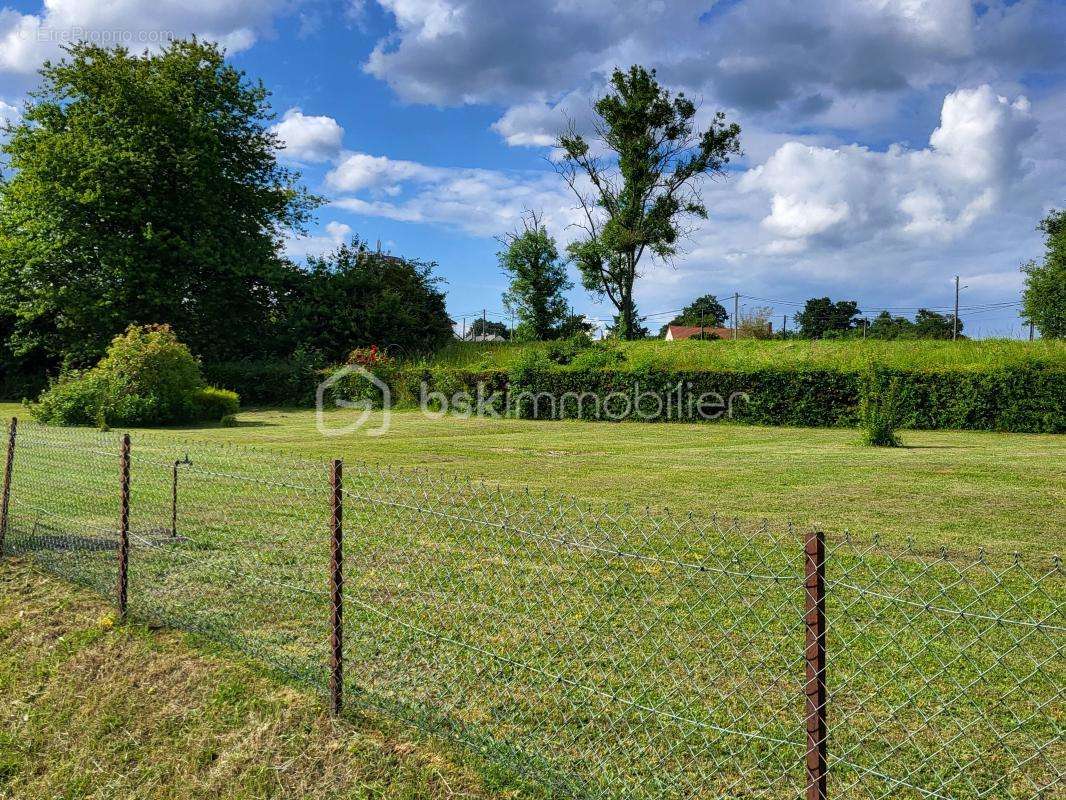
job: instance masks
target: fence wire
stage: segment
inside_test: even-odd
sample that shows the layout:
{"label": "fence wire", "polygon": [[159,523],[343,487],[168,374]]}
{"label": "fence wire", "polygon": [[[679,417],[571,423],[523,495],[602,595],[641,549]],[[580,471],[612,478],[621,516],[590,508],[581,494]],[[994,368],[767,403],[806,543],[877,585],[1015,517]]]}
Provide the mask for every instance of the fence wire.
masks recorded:
{"label": "fence wire", "polygon": [[[463,741],[534,795],[599,798],[797,798],[807,786],[804,538],[790,529],[587,503],[545,493],[524,493],[422,472],[344,464],[343,494],[343,606],[342,640],[331,642],[331,465],[260,451],[139,433],[132,437],[129,614],[213,637],[321,690],[330,689],[332,646],[343,644],[345,707],[382,712],[445,738]],[[1027,798],[1063,796],[1066,582],[1059,562],[925,552],[830,536],[824,567],[828,658],[828,792],[832,798]],[[119,505],[118,435],[26,425],[18,433],[5,549],[108,595],[116,591]]]}

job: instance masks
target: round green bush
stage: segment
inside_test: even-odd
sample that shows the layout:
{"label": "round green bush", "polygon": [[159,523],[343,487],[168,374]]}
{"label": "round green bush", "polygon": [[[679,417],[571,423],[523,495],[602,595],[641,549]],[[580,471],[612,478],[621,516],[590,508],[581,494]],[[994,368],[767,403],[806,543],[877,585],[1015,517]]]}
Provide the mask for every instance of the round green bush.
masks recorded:
{"label": "round green bush", "polygon": [[124,335],[116,337],[97,366],[85,372],[73,372],[62,376],[45,391],[30,411],[40,422],[64,425],[94,424],[103,427],[126,426],[153,426],[219,419],[237,412],[240,403],[235,393],[203,386],[198,361],[167,325],[130,326]]}

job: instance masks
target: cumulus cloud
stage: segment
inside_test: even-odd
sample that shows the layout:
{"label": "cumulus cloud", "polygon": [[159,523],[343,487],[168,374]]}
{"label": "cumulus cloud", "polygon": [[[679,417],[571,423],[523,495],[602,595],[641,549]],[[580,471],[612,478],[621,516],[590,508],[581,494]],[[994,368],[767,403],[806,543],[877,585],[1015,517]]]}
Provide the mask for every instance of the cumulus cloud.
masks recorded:
{"label": "cumulus cloud", "polygon": [[332,250],[351,239],[353,231],[350,225],[333,220],[327,223],[321,230],[320,234],[309,236],[291,237],[286,242],[285,252],[290,258],[298,260],[311,255],[318,255]]}
{"label": "cumulus cloud", "polygon": [[60,45],[86,39],[106,45],[122,44],[134,51],[157,48],[170,38],[195,34],[207,39],[219,42],[231,52],[247,49],[271,30],[273,18],[293,5],[287,0],[108,0],[45,0],[37,13],[25,14],[5,6],[0,12],[0,73],[8,73],[8,83],[18,85],[10,76],[32,76],[44,60],[61,54]]}
{"label": "cumulus cloud", "polygon": [[527,171],[520,172],[467,168],[445,168],[361,153],[348,153],[326,177],[326,185],[337,194],[331,205],[362,215],[381,217],[399,221],[434,224],[454,228],[476,236],[495,236],[513,228],[527,210],[544,211],[546,224],[565,241],[573,232],[568,226],[577,219],[574,203],[555,173]]}
{"label": "cumulus cloud", "polygon": [[483,0],[377,0],[395,19],[395,29],[379,42],[365,64],[366,71],[388,83],[404,100],[428,104],[501,103],[507,108],[493,128],[512,146],[549,146],[564,114],[584,111],[612,68],[638,62],[656,67],[665,83],[714,105],[734,109],[766,127],[807,127],[816,122],[852,130],[892,120],[907,93],[938,91],[945,84],[1003,82],[1060,69],[1061,43],[1066,35],[1066,6],[1052,0],[983,3],[978,8],[968,0],[777,0],[714,4],[692,0],[652,3],[623,0],[586,0],[582,3],[532,0],[517,4]]}
{"label": "cumulus cloud", "polygon": [[333,118],[326,116],[306,116],[299,107],[294,107],[285,112],[280,122],[272,128],[282,142],[286,156],[296,161],[319,162],[331,161],[340,154],[345,130]]}
{"label": "cumulus cloud", "polygon": [[804,242],[820,238],[832,243],[887,237],[932,237],[948,241],[970,227],[977,219],[993,210],[1006,191],[1024,176],[1026,168],[1021,149],[1036,129],[1025,97],[1011,101],[986,86],[950,93],[943,101],[940,126],[930,135],[928,148],[913,151],[895,144],[882,153],[856,144],[836,149],[786,142],[763,164],[744,175],[740,189],[770,195],[770,212],[761,222],[775,237]]}

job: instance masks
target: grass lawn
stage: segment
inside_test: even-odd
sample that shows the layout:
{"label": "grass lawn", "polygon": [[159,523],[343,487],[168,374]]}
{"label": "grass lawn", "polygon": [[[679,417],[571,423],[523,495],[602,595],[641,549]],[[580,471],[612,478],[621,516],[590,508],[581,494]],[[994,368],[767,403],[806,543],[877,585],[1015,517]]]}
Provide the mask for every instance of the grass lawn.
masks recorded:
{"label": "grass lawn", "polygon": [[300,798],[311,800],[425,799],[492,796],[475,776],[423,742],[415,743],[395,726],[377,726],[367,720],[336,723],[323,714],[319,698],[275,682],[253,665],[235,662],[233,651],[218,651],[207,642],[164,632],[135,625],[115,627],[112,607],[99,597],[8,559],[0,570],[0,765],[0,797],[93,799]]}
{"label": "grass lawn", "polygon": [[[512,785],[512,767],[569,795],[574,786],[589,787],[590,797],[796,797],[803,753],[802,556],[784,521],[898,542],[912,536],[922,550],[948,546],[951,560],[840,548],[829,561],[833,716],[831,754],[841,798],[1025,798],[1054,787],[1063,752],[1054,728],[1066,679],[1062,642],[1063,584],[1049,557],[1064,541],[1066,449],[1062,437],[950,432],[904,432],[905,449],[860,448],[856,431],[709,425],[426,419],[416,412],[395,412],[388,436],[327,438],[316,433],[312,411],[243,411],[239,427],[135,433],[131,605],[134,615],[220,639],[320,688],[325,675],[327,632],[325,459],[345,457],[345,645],[352,665],[346,686],[353,707],[378,710],[471,742],[504,768],[504,785]],[[41,563],[108,593],[114,585],[115,438],[27,426],[16,465],[15,539]],[[193,454],[181,482],[181,539],[168,539],[170,463],[186,449]],[[252,445],[313,459],[293,466],[225,446]],[[980,546],[993,550],[988,567],[956,552]],[[712,513],[747,520],[739,528],[710,521]],[[1025,551],[1024,565],[1010,565],[1013,548]],[[496,487],[466,486],[467,478],[484,478]],[[405,473],[410,466],[429,467],[426,478]]]}
{"label": "grass lawn", "polygon": [[[422,466],[449,475],[483,479],[509,487],[543,489],[614,503],[767,520],[867,536],[877,533],[902,544],[908,537],[923,545],[1060,553],[1066,546],[1066,438],[1061,436],[942,431],[904,432],[904,449],[861,448],[855,430],[778,428],[725,424],[680,424],[553,422],[445,418],[429,421],[416,411],[394,411],[390,433],[374,439],[360,434],[329,439],[317,433],[312,410],[267,410],[241,412],[237,428],[211,427],[172,433],[175,439],[192,438],[269,447],[323,460],[336,457],[382,466]],[[27,416],[18,405],[0,405],[2,417]],[[340,413],[330,415],[331,423],[344,424]]]}

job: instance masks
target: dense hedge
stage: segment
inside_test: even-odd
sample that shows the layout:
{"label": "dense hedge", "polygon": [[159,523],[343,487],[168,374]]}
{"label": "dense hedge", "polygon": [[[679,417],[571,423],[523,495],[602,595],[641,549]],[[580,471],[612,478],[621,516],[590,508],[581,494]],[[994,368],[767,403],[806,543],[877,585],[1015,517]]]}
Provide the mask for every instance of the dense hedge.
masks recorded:
{"label": "dense hedge", "polygon": [[[613,418],[698,421],[720,410],[716,398],[706,398],[701,408],[699,397],[712,392],[727,402],[731,395],[739,395],[732,404],[732,419],[756,424],[828,427],[857,425],[860,400],[861,372],[830,370],[762,369],[747,371],[593,370],[558,368],[517,368],[509,373],[500,370],[476,371],[437,368],[402,370],[391,379],[395,402],[419,402],[423,380],[428,391],[451,397],[457,392],[468,392],[476,401],[479,384],[486,402],[500,414],[508,407],[511,413],[524,418],[550,418],[553,412],[544,394],[557,398],[555,415],[564,418]],[[1066,433],[1066,370],[1033,364],[978,371],[878,370],[887,379],[897,379],[901,427],[923,429],[959,429]],[[614,393],[627,394],[631,405],[639,386],[640,413],[621,414],[628,405],[616,396],[611,415],[597,411],[592,402],[579,403],[574,396],[589,392],[604,398]],[[683,388],[683,401],[656,411],[660,399],[669,393],[676,398],[679,383]],[[569,393],[569,403],[557,401]]]}
{"label": "dense hedge", "polygon": [[271,360],[241,361],[205,364],[202,369],[206,381],[213,385],[236,392],[245,406],[305,406],[314,404],[316,386],[321,379],[317,373],[315,364],[293,359],[283,360]]}

